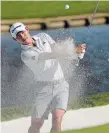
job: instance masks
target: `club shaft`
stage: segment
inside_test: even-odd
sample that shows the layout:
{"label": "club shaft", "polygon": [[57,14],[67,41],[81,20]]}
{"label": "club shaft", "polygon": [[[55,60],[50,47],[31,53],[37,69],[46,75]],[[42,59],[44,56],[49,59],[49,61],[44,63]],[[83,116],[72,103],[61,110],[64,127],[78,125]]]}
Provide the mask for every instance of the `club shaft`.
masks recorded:
{"label": "club shaft", "polygon": [[100,0],[98,0],[96,7],[93,14],[92,15],[90,23],[88,27],[88,31],[86,33],[85,37],[85,41],[83,42],[86,42],[87,37],[90,30],[90,28],[94,19],[95,15],[97,11]]}

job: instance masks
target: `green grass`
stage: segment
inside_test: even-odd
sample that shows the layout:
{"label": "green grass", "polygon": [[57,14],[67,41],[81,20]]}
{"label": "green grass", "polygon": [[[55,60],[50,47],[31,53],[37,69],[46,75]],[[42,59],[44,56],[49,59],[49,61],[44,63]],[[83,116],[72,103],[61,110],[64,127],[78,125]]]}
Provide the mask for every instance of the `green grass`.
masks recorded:
{"label": "green grass", "polygon": [[[103,105],[109,104],[109,92],[105,92],[105,93],[98,94],[96,95],[92,95],[82,98],[79,99],[81,100],[73,102],[74,103],[70,105],[70,108],[75,109],[82,108],[91,107]],[[30,116],[31,114],[31,106],[29,105],[25,106],[21,107],[23,106],[13,107],[1,108],[1,120],[4,121],[5,121],[18,118],[23,117]]]}
{"label": "green grass", "polygon": [[[97,1],[17,1],[2,1],[1,4],[1,19],[6,19],[23,18],[29,18],[46,17],[62,16],[69,15],[78,14],[82,14],[93,13],[95,8],[97,4]],[[109,12],[109,1],[100,1],[98,9],[97,13],[98,12]],[[64,8],[66,4],[69,4],[70,6],[71,7],[67,10],[64,9]]]}
{"label": "green grass", "polygon": [[74,109],[83,108],[90,107],[99,106],[107,104],[109,104],[109,92],[104,92],[106,93],[102,93],[95,95],[91,95],[78,99],[80,100],[72,101],[74,102],[69,105],[70,107],[70,108]]}
{"label": "green grass", "polygon": [[109,133],[109,124],[104,125],[95,127],[88,128],[79,130],[75,130],[62,132],[60,133]]}
{"label": "green grass", "polygon": [[29,105],[25,106],[20,106],[14,107],[16,106],[9,107],[1,108],[1,121],[5,121],[13,119],[16,119],[22,117],[30,116],[31,112],[31,106]]}

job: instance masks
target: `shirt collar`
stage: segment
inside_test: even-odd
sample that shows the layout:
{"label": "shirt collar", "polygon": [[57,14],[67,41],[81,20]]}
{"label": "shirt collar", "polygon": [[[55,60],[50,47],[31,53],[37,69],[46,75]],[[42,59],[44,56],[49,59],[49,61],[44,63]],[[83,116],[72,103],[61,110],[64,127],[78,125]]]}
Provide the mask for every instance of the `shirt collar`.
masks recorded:
{"label": "shirt collar", "polygon": [[21,45],[21,48],[25,50],[29,49],[33,46],[24,45]]}
{"label": "shirt collar", "polygon": [[[27,50],[33,47],[34,46],[25,45],[21,45],[21,47],[22,49]],[[37,40],[33,37],[31,38],[35,41]]]}

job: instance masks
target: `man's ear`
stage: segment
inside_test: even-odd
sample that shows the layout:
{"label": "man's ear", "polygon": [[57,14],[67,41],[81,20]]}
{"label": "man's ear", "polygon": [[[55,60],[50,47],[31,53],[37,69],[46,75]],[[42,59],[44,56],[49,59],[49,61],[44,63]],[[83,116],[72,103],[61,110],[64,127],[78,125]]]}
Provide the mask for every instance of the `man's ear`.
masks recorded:
{"label": "man's ear", "polygon": [[29,28],[27,27],[24,28],[29,32]]}

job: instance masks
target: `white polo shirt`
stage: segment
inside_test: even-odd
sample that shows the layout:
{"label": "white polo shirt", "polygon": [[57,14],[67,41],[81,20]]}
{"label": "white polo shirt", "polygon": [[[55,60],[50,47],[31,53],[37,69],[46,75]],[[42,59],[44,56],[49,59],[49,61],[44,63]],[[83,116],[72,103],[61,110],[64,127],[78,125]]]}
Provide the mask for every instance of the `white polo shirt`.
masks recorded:
{"label": "white polo shirt", "polygon": [[31,46],[24,45],[20,46],[22,47],[21,58],[24,63],[33,71],[35,78],[38,81],[49,81],[60,80],[64,78],[64,75],[59,62],[57,59],[50,59],[40,62],[38,62],[38,58],[41,53],[44,52],[52,52],[51,46],[56,43],[48,34],[44,33],[39,33],[41,34],[38,34],[34,36],[33,37],[34,41],[35,39],[36,45],[35,47]]}

